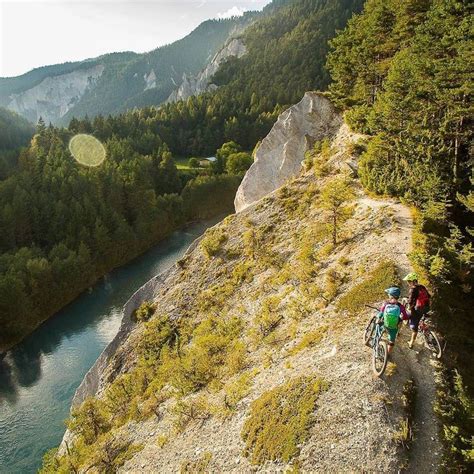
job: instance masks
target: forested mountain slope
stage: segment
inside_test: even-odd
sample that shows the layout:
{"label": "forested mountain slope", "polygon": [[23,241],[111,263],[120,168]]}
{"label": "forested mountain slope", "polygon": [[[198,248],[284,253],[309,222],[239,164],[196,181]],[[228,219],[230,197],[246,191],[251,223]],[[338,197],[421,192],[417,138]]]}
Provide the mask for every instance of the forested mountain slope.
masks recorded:
{"label": "forested mountain slope", "polygon": [[99,114],[115,113],[135,107],[163,103],[182,78],[183,74],[197,74],[223,45],[231,34],[243,28],[255,17],[256,13],[247,13],[243,17],[223,20],[210,20],[201,24],[185,38],[147,53],[139,54],[129,52],[110,54],[76,63],[42,67],[15,78],[0,78],[0,104],[19,113],[35,123],[41,115],[46,123],[65,124],[73,117],[95,116]]}
{"label": "forested mountain slope", "polygon": [[472,2],[460,0],[411,0],[401,1],[367,0],[362,14],[351,19],[346,29],[333,41],[327,66],[334,80],[329,89],[333,99],[346,109],[346,118],[354,129],[369,134],[366,149],[360,158],[359,169],[362,184],[370,191],[399,197],[414,205],[416,215],[415,244],[411,257],[418,270],[431,285],[437,324],[444,335],[448,350],[447,370],[443,373],[437,410],[444,422],[444,438],[453,457],[449,463],[473,464],[472,442],[470,435],[473,431],[472,417],[466,415],[472,408],[474,381],[472,358],[474,339],[472,319],[474,272],[474,249],[472,243],[474,220],[472,140],[474,117],[473,89],[474,79],[474,61],[471,53],[474,42],[473,13]]}
{"label": "forested mountain slope", "polygon": [[[307,90],[325,90],[330,79],[324,67],[330,39],[334,37],[337,29],[343,28],[353,12],[359,11],[363,4],[362,0],[295,0],[286,2],[249,27],[241,37],[248,51],[242,58],[231,58],[222,66],[212,81],[222,85],[214,92],[204,94],[157,108],[149,108],[128,112],[126,121],[138,121],[152,131],[157,131],[174,154],[181,156],[199,156],[212,153],[224,142],[231,140],[240,144],[244,149],[251,150],[269,131],[281,111],[300,100]],[[82,128],[88,128],[87,121],[83,121]]]}
{"label": "forested mountain slope", "polygon": [[142,252],[177,228],[190,221],[208,217],[231,210],[233,200],[240,178],[236,175],[207,173],[197,177],[198,171],[178,171],[170,153],[158,134],[145,133],[138,126],[115,118],[106,128],[100,127],[101,121],[87,131],[99,137],[105,146],[107,158],[99,168],[88,168],[77,163],[70,154],[68,144],[75,130],[46,127],[41,121],[30,146],[20,154],[18,168],[6,179],[0,182],[0,291],[0,350],[4,350],[20,340],[45,319],[76,297],[100,277],[113,268],[126,262]]}

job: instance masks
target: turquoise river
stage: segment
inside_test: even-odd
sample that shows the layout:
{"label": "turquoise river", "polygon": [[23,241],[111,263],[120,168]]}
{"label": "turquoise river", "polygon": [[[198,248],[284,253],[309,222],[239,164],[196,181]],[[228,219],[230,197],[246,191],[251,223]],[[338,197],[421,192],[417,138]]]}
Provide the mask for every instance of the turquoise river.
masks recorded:
{"label": "turquoise river", "polygon": [[95,286],[42,325],[0,361],[0,473],[35,473],[40,465],[44,451],[60,444],[65,428],[64,421],[68,416],[71,401],[75,391],[86,373],[109,342],[113,339],[120,325],[122,306],[135,291],[153,276],[167,269],[179,259],[194,239],[220,219],[192,225],[182,231],[176,232],[140,257],[102,278]]}

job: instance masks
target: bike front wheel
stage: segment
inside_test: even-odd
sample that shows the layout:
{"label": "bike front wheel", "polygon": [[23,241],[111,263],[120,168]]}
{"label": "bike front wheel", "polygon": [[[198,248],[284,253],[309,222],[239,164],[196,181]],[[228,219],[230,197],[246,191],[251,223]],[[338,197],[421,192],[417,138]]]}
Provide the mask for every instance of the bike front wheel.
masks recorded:
{"label": "bike front wheel", "polygon": [[372,337],[375,331],[376,321],[376,316],[372,317],[367,326],[364,332],[364,344],[369,347],[371,347],[372,346],[371,341],[372,341]]}
{"label": "bike front wheel", "polygon": [[427,346],[432,352],[434,356],[438,359],[440,359],[442,355],[442,350],[440,342],[436,334],[432,331],[428,329],[427,330],[423,332],[424,338]]}
{"label": "bike front wheel", "polygon": [[373,351],[373,356],[372,365],[374,374],[380,377],[384,372],[386,368],[388,360],[388,349],[386,341],[379,341],[379,342]]}

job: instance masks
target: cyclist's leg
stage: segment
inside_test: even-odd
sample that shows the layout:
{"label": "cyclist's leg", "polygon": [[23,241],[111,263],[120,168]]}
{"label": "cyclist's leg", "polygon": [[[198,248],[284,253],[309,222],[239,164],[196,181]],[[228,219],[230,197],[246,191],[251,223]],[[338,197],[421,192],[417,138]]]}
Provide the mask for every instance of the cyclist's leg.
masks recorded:
{"label": "cyclist's leg", "polygon": [[409,324],[412,331],[412,333],[411,338],[409,343],[409,347],[412,348],[417,336],[419,323],[421,319],[422,315],[423,314],[415,309],[413,309],[410,315]]}
{"label": "cyclist's leg", "polygon": [[388,353],[390,354],[394,346],[398,331],[398,328],[394,329],[391,329],[386,327],[385,330],[387,332],[388,346]]}

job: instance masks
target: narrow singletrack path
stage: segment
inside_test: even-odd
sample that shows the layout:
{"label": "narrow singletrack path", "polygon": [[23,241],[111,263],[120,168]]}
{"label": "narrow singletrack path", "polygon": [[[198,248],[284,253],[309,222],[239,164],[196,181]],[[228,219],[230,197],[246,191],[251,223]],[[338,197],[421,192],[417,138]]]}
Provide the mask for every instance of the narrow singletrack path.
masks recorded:
{"label": "narrow singletrack path", "polygon": [[[431,356],[431,352],[424,345],[423,337],[419,335],[412,350],[408,346],[410,335],[410,330],[407,326],[403,326],[393,352],[393,360],[401,371],[406,372],[406,378],[413,378],[416,388],[416,398],[414,420],[414,438],[410,446],[408,466],[404,472],[413,473],[433,473],[438,472],[442,456],[442,447],[439,435],[439,421],[433,410],[436,394],[435,370],[438,362]],[[405,206],[395,201],[374,199],[364,196],[359,202],[367,207],[376,208],[387,206],[393,210],[398,227],[397,232],[386,237],[394,241],[395,258],[401,275],[405,275],[412,270],[408,256],[412,249],[412,241],[413,221],[410,210]],[[403,294],[407,294],[409,288],[403,288]]]}

